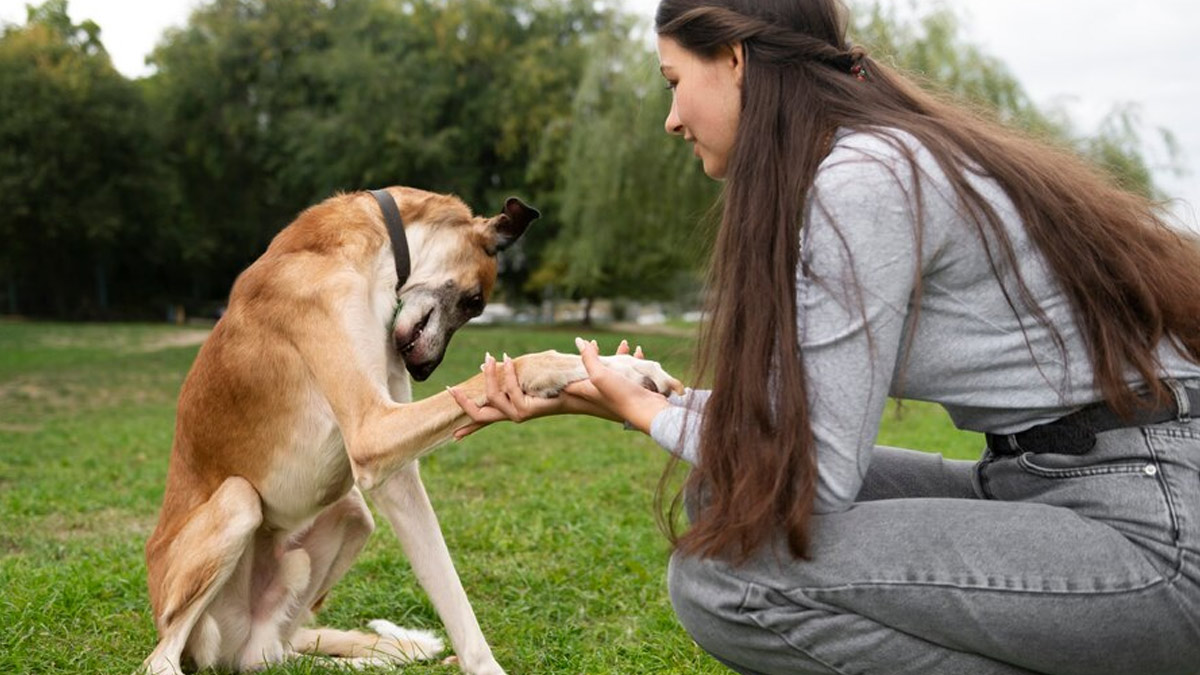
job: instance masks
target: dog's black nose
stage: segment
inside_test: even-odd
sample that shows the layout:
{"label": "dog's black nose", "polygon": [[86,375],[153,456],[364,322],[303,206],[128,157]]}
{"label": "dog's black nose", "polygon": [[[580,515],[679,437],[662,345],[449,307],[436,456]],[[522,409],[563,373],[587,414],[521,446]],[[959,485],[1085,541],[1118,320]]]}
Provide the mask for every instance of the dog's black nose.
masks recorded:
{"label": "dog's black nose", "polygon": [[406,364],[407,369],[411,377],[417,381],[424,381],[430,376],[440,363],[440,358],[439,360],[416,364]]}

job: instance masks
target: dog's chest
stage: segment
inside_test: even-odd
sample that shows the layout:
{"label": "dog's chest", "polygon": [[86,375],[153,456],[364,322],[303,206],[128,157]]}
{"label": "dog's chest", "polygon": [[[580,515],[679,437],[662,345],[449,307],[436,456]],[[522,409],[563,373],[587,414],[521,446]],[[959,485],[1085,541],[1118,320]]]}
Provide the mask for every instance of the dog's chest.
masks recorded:
{"label": "dog's chest", "polygon": [[353,484],[353,475],[341,433],[328,406],[324,405],[320,413],[307,416],[306,421],[297,427],[286,451],[281,454],[272,472],[265,482],[262,496],[265,508],[264,518],[272,525],[287,530],[300,527],[327,506],[335,502],[349,492]]}

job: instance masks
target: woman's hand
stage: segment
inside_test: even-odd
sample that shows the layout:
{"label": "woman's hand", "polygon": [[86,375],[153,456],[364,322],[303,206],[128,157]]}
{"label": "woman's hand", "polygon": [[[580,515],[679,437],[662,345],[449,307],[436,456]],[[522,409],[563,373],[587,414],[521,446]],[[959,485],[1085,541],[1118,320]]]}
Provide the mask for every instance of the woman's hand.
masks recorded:
{"label": "woman's hand", "polygon": [[502,363],[498,362],[487,352],[482,369],[485,379],[486,404],[480,406],[459,390],[452,387],[446,389],[471,420],[471,424],[456,430],[453,437],[458,440],[496,421],[510,420],[518,423],[539,417],[565,412],[563,397],[547,398],[529,396],[521,389],[512,360],[505,353]]}
{"label": "woman's hand", "polygon": [[[658,412],[670,405],[664,395],[647,389],[610,369],[600,360],[598,346],[595,341],[588,342],[576,337],[576,345],[589,376],[588,380],[567,385],[566,392],[585,400],[600,412],[596,416],[629,423],[632,427],[649,434],[650,424]],[[628,344],[622,341],[623,352],[619,348],[618,353],[628,353]],[[634,356],[639,359],[644,357],[639,347]]]}
{"label": "woman's hand", "polygon": [[[491,423],[506,420],[518,422],[555,414],[585,414],[616,421],[628,420],[637,428],[647,432],[653,413],[640,424],[643,415],[630,413],[656,412],[667,405],[665,397],[645,389],[608,369],[600,360],[596,343],[577,338],[576,342],[590,379],[572,383],[556,398],[548,399],[526,395],[520,387],[513,362],[506,356],[499,364],[488,354],[482,369],[485,376],[487,402],[480,407],[461,392],[453,388],[447,390],[473,422],[455,431],[454,438],[458,440]],[[617,350],[616,354],[629,354],[629,343],[623,340]],[[633,354],[635,358],[644,358],[639,346]]]}

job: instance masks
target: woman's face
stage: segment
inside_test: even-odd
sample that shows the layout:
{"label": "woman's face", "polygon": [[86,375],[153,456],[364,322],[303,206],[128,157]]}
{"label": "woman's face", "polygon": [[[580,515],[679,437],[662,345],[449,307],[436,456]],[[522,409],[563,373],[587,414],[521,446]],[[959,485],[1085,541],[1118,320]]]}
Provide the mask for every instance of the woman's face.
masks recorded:
{"label": "woman's face", "polygon": [[686,49],[671,37],[659,36],[658,43],[660,70],[673,92],[672,107],[665,122],[666,132],[681,136],[694,145],[694,152],[702,160],[705,173],[716,180],[725,177],[728,159],[735,141],[741,104],[741,86],[744,61],[740,44],[733,45],[729,51],[713,59],[706,59]]}

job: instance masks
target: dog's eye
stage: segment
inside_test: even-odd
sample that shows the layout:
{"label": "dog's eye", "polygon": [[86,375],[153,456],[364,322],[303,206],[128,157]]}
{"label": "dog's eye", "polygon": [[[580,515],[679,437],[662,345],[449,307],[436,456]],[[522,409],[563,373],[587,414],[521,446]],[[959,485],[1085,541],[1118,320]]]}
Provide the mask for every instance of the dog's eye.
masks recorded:
{"label": "dog's eye", "polygon": [[484,300],[482,294],[475,294],[465,298],[459,302],[463,312],[473,315],[481,313],[484,307]]}

